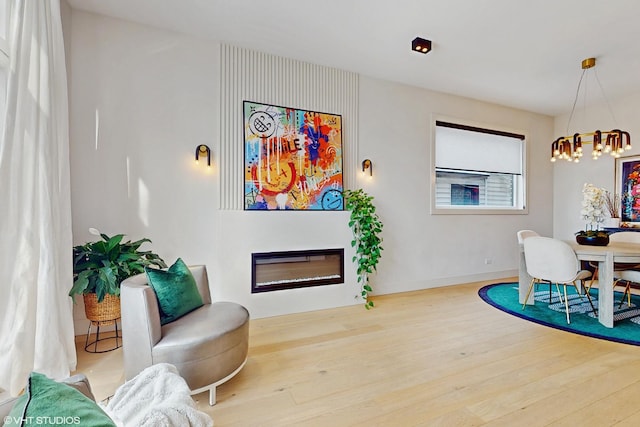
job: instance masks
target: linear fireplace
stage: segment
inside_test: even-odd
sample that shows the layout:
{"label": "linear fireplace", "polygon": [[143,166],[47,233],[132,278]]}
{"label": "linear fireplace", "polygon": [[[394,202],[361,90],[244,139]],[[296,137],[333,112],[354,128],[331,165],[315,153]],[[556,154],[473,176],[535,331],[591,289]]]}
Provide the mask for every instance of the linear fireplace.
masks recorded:
{"label": "linear fireplace", "polygon": [[252,253],[252,293],[256,293],[304,287],[338,284],[344,283],[344,249],[326,249],[256,253]]}

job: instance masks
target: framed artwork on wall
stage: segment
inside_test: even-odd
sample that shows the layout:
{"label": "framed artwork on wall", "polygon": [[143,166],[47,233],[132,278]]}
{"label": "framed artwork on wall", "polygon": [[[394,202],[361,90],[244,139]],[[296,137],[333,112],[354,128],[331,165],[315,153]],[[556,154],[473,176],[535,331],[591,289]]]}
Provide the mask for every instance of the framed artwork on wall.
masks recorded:
{"label": "framed artwork on wall", "polygon": [[616,159],[615,168],[616,182],[615,193],[621,195],[621,213],[620,218],[623,223],[638,223],[640,226],[640,155],[635,156],[621,157]]}
{"label": "framed artwork on wall", "polygon": [[243,106],[244,134],[244,210],[343,210],[342,135],[342,119],[339,115],[244,101]]}

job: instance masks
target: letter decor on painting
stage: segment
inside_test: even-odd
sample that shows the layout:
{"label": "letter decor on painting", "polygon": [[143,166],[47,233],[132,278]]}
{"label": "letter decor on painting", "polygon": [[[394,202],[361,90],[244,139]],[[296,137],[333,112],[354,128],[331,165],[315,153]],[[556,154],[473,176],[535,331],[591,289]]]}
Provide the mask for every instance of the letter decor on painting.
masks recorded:
{"label": "letter decor on painting", "polygon": [[342,119],[340,115],[330,114],[244,101],[243,105],[244,119],[244,172],[245,176],[244,195],[245,210],[343,210],[342,143]]}

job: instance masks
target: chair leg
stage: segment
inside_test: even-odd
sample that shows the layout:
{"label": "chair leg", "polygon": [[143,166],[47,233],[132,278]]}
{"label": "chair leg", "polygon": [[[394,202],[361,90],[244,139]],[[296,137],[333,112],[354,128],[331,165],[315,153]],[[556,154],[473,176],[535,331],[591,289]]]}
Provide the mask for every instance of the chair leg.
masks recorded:
{"label": "chair leg", "polygon": [[[549,287],[549,299],[548,303],[551,304],[552,302],[552,290],[553,284],[550,282],[546,282],[544,283],[548,283]],[[536,283],[536,286],[539,285],[543,284],[543,281],[540,281]]]}
{"label": "chair leg", "polygon": [[567,293],[566,284],[564,284],[564,298],[567,322],[569,325],[570,323],[569,311],[568,304],[568,300]]}
{"label": "chair leg", "polygon": [[216,388],[214,385],[209,391],[209,404],[210,406],[214,406],[216,403],[216,398],[217,400],[216,393]]}
{"label": "chair leg", "polygon": [[618,279],[614,281],[613,286],[614,291],[616,287],[621,282],[625,282],[626,285],[625,288],[623,295],[620,300],[618,308],[621,308],[624,302],[625,297],[627,296],[627,292],[629,292],[628,304],[630,305],[630,284],[629,282],[622,279]]}
{"label": "chair leg", "polygon": [[588,285],[586,288],[586,293],[589,293],[594,281],[598,279],[598,268],[595,268],[595,269],[590,280]]}
{"label": "chair leg", "polygon": [[[583,284],[583,288],[585,289],[585,294],[589,302],[593,312],[596,317],[597,317],[597,311],[594,306],[591,298],[590,295],[584,286],[584,282]],[[579,290],[574,280],[573,284],[576,290],[576,291],[580,296]]]}
{"label": "chair leg", "polygon": [[559,300],[561,304],[564,302],[563,299],[562,294],[559,287],[558,283],[555,283],[556,288],[559,296]]}
{"label": "chair leg", "polygon": [[535,283],[536,283],[539,281],[535,278],[533,278],[530,283],[530,285],[528,289],[528,291],[524,300],[525,302],[523,305],[522,309],[524,310],[526,307],[526,301],[528,301],[530,295]]}
{"label": "chair leg", "polygon": [[[619,308],[621,308],[624,302],[625,297],[627,297],[627,301],[628,307],[630,307],[631,301],[631,295],[630,288],[631,282],[627,281],[626,284],[624,293],[620,301],[618,309]],[[614,289],[615,288],[615,284],[620,280],[618,280],[614,285]]]}

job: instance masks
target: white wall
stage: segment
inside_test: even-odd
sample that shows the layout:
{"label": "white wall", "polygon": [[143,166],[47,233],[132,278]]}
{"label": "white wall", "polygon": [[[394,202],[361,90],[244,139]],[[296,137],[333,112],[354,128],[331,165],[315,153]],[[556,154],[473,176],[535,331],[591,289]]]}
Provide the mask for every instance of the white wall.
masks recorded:
{"label": "white wall", "polygon": [[[585,183],[591,183],[599,187],[605,188],[611,191],[615,191],[615,159],[604,153],[599,160],[593,161],[589,155],[593,145],[584,145],[585,154],[580,163],[571,163],[564,161],[557,162],[553,165],[554,173],[554,210],[553,223],[554,237],[570,240],[574,239],[574,233],[585,228],[585,222],[580,218],[581,203],[583,198],[582,188]],[[636,155],[640,154],[640,143],[637,138],[640,133],[640,125],[637,118],[640,107],[640,87],[631,89],[625,97],[610,100],[611,110],[604,104],[587,107],[586,112],[577,110],[568,133],[583,132],[592,132],[597,129],[608,130],[619,128],[627,131],[631,134],[632,150],[625,152],[624,156]],[[554,137],[548,141],[548,155],[552,141],[557,138],[566,134],[568,115],[556,117],[554,124]]]}
{"label": "white wall", "polygon": [[[361,78],[360,121],[360,153],[363,158],[371,158],[374,164],[375,178],[371,181],[363,181],[363,187],[376,198],[385,227],[384,242],[385,251],[374,282],[379,293],[387,293],[418,289],[477,280],[505,277],[516,274],[518,262],[515,235],[518,230],[528,228],[547,235],[551,234],[551,199],[552,175],[549,163],[545,162],[546,144],[551,132],[551,118],[477,101],[367,78]],[[527,134],[529,215],[430,215],[430,163],[432,136],[431,124],[433,114],[484,124],[491,128],[517,130]],[[486,265],[484,259],[491,259],[493,263]]]}
{"label": "white wall", "polygon": [[[147,236],[153,240],[151,247],[172,263],[178,255],[192,263],[210,263],[215,246],[211,244],[217,193],[215,173],[207,175],[195,167],[193,154],[197,144],[211,143],[216,134],[218,113],[217,86],[218,61],[216,48],[210,44],[174,34],[136,26],[123,21],[102,18],[73,10],[71,46],[71,98],[70,102],[71,186],[74,243],[79,244],[95,238],[87,233],[90,226],[109,234],[126,233],[132,240]],[[85,318],[80,306],[74,317]]]}
{"label": "white wall", "polygon": [[[71,45],[71,165],[74,244],[79,244],[94,238],[86,231],[93,226],[108,234],[125,233],[131,238],[150,237],[153,241],[151,248],[171,263],[180,255],[188,264],[206,263],[213,286],[213,299],[238,301],[248,307],[253,318],[357,303],[358,287],[351,262],[350,232],[347,226],[348,212],[267,212],[219,211],[219,176],[216,168],[209,174],[194,165],[193,153],[197,144],[207,143],[219,154],[219,56],[217,43],[73,10]],[[515,234],[518,229],[531,228],[548,235],[552,233],[552,168],[546,157],[553,123],[549,117],[361,76],[360,82],[359,153],[374,162],[374,179],[358,178],[358,184],[374,196],[384,225],[384,250],[378,275],[372,279],[378,293],[389,293],[515,275],[518,264]],[[429,215],[429,168],[432,113],[521,131],[528,135],[529,215]],[[325,248],[340,247],[346,248],[346,284],[251,295],[250,290],[250,253],[266,251]],[[78,334],[87,329],[78,326]],[[82,311],[75,316],[83,320]]]}

